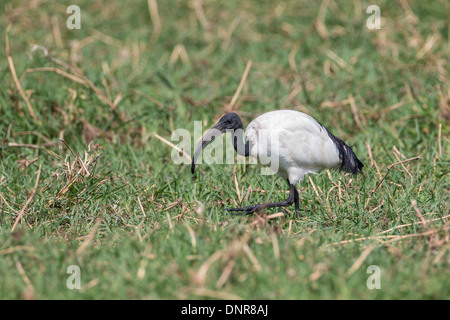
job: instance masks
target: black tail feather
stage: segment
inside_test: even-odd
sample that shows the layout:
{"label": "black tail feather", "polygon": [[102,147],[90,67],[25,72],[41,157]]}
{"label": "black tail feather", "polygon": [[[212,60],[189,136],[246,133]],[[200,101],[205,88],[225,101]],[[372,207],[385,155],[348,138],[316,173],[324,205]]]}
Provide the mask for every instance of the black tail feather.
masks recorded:
{"label": "black tail feather", "polygon": [[355,174],[361,172],[364,165],[357,157],[350,146],[349,146],[344,142],[340,139],[336,137],[327,130],[329,136],[332,140],[336,146],[339,152],[339,156],[341,160],[341,165],[340,169]]}
{"label": "black tail feather", "polygon": [[361,169],[365,166],[364,165],[357,157],[350,146],[349,146],[344,143],[344,148],[343,146],[344,151],[342,157],[341,155],[342,160],[341,169],[347,172],[350,172],[354,174],[357,174],[363,170]]}

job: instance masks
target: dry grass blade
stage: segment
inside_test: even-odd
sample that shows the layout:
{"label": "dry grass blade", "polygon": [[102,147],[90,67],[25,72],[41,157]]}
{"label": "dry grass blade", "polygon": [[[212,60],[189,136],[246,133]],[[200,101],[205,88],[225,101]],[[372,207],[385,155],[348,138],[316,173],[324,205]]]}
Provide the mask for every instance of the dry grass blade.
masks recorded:
{"label": "dry grass blade", "polygon": [[29,148],[36,149],[42,149],[49,146],[53,146],[57,145],[57,142],[53,142],[41,144],[40,145],[28,144],[24,144],[12,142],[8,142],[7,145],[9,147]]}
{"label": "dry grass blade", "polygon": [[434,34],[428,37],[423,47],[417,52],[416,57],[419,61],[421,59],[430,52],[435,45],[437,41],[438,41],[440,37],[439,34],[435,33]]}
{"label": "dry grass blade", "polygon": [[[101,90],[90,81],[87,77],[82,74],[78,75],[81,76],[82,76],[87,86],[89,86],[101,100],[107,104],[111,109],[115,111],[117,106],[110,100],[106,96]],[[120,116],[123,118],[123,117],[121,114]]]}
{"label": "dry grass blade", "polygon": [[63,196],[78,179],[78,176],[75,175],[63,186],[57,194],[56,196],[57,198]]}
{"label": "dry grass blade", "polygon": [[224,253],[221,251],[216,251],[202,264],[198,271],[193,278],[195,284],[201,286],[205,284],[206,280],[206,276],[209,269],[215,261],[216,261],[222,257]]}
{"label": "dry grass blade", "polygon": [[161,20],[159,14],[157,2],[156,0],[149,0],[147,1],[149,12],[153,26],[153,30],[151,36],[151,41],[154,42],[158,39],[162,29],[162,25]]}
{"label": "dry grass blade", "polygon": [[25,204],[19,212],[17,217],[11,229],[11,231],[12,233],[15,229],[19,221],[22,217],[25,211],[25,210],[32,200],[36,193],[38,185],[41,172],[42,163],[41,163],[38,170],[34,187],[32,192],[30,196],[27,200]]}
{"label": "dry grass blade", "polygon": [[20,246],[11,247],[0,251],[0,255],[10,254],[16,252],[21,251],[25,251],[32,252],[36,250],[34,247],[29,246],[25,246],[19,245]]}
{"label": "dry grass blade", "polygon": [[187,64],[190,62],[189,57],[185,48],[184,45],[180,44],[175,45],[175,46],[169,59],[170,64],[173,65],[179,60],[180,58],[183,64]]}
{"label": "dry grass blade", "polygon": [[32,164],[37,161],[38,161],[39,157],[35,157],[34,159],[30,160],[26,159],[16,160],[16,161],[21,169],[24,170],[25,170]]}
{"label": "dry grass blade", "polygon": [[166,139],[162,137],[156,133],[153,133],[154,136],[158,139],[171,147],[177,151],[182,153],[185,158],[190,162],[187,163],[191,163],[192,162],[192,158],[183,150],[176,146]]}
{"label": "dry grass blade", "polygon": [[232,271],[235,264],[235,260],[234,259],[230,259],[227,264],[223,269],[223,271],[221,275],[216,283],[216,288],[220,288],[225,284],[229,277]]}
{"label": "dry grass blade", "polygon": [[322,203],[323,202],[319,195],[318,191],[311,177],[312,176],[308,176],[310,182],[313,187],[315,193],[318,201],[320,202],[318,203]]}
{"label": "dry grass blade", "polygon": [[146,214],[141,202],[140,197],[140,195],[137,197],[139,206],[142,213],[145,218],[146,216]]}
{"label": "dry grass blade", "polygon": [[[52,61],[64,67],[73,71],[75,75],[69,73],[61,69],[53,67],[46,67],[34,68],[26,70],[24,74],[21,78],[22,82],[25,76],[25,75],[30,73],[37,72],[54,72],[75,82],[83,84],[87,86],[93,90],[96,95],[114,111],[124,120],[124,116],[116,111],[116,104],[112,101],[91,81],[85,76],[80,68],[70,65],[58,59],[54,58],[49,54],[47,49],[40,46],[36,46],[43,50],[46,57],[47,57]],[[18,82],[20,86],[20,82],[18,81]]]}
{"label": "dry grass blade", "polygon": [[320,36],[324,39],[328,39],[329,35],[328,29],[327,28],[325,24],[325,19],[328,7],[330,0],[323,0],[320,5],[319,12],[314,24],[315,27]]}
{"label": "dry grass blade", "polygon": [[280,257],[280,252],[278,243],[277,236],[275,232],[272,232],[271,235],[271,241],[272,243],[274,256],[277,261],[279,261]]}
{"label": "dry grass blade", "polygon": [[425,226],[427,223],[424,217],[421,213],[417,207],[417,202],[414,198],[413,200],[412,198],[411,203],[413,207],[413,208],[420,219],[423,225]]}
{"label": "dry grass blade", "polygon": [[192,249],[193,247],[194,252],[196,252],[196,239],[195,232],[193,230],[185,220],[184,224],[190,235],[191,239]]}
{"label": "dry grass blade", "polygon": [[393,236],[389,239],[383,242],[384,243],[388,243],[396,241],[398,241],[411,238],[428,236],[435,235],[439,232],[443,231],[450,230],[450,227],[448,226],[444,226],[444,227],[437,229],[432,229],[425,231],[421,233],[408,234],[400,236]]}
{"label": "dry grass blade", "polygon": [[236,29],[241,21],[241,19],[242,18],[238,17],[234,19],[229,27],[226,32],[224,38],[221,48],[224,52],[225,51],[228,49],[230,42],[232,38],[233,33]]}
{"label": "dry grass blade", "polygon": [[189,205],[189,203],[185,202],[187,203],[184,203],[182,207],[182,211],[180,215],[178,215],[178,222],[180,222],[183,218],[188,209]]}
{"label": "dry grass blade", "polygon": [[225,108],[225,112],[232,112],[235,104],[236,103],[242,89],[244,85],[251,67],[252,65],[252,61],[250,60],[248,60],[246,67],[242,76],[239,84],[231,101]]}
{"label": "dry grass blade", "polygon": [[371,165],[374,165],[378,175],[381,180],[382,178],[382,176],[379,169],[377,164],[373,157],[371,147],[368,141],[367,140],[365,144],[368,151],[369,158],[371,162]]}
{"label": "dry grass blade", "polygon": [[[401,161],[399,157],[400,155],[403,159],[407,159],[406,158],[396,147],[397,146],[393,146],[394,154],[394,155],[399,162],[401,162]],[[411,186],[413,183],[413,176],[408,170],[403,163],[400,163],[405,172],[410,176],[410,180]]]}
{"label": "dry grass blade", "polygon": [[[87,178],[94,177],[94,169],[97,162],[101,155],[97,150],[99,146],[94,144],[95,153],[91,153],[92,142],[89,144],[88,149],[85,153],[84,160],[75,153],[65,140],[61,139],[60,141],[67,147],[74,159],[72,162],[70,155],[67,155],[65,160],[62,164],[63,168],[64,168],[62,173],[58,170],[51,175],[57,177],[62,175],[67,178],[66,182],[59,190],[54,198],[49,201],[48,205],[52,205],[56,199],[63,197],[70,189],[72,185],[85,181]],[[108,180],[106,179],[99,179],[95,184],[88,188],[85,188],[77,194],[79,196],[86,192],[90,192]]]}
{"label": "dry grass blade", "polygon": [[255,256],[252,252],[247,243],[244,243],[243,245],[243,249],[244,251],[247,255],[249,259],[252,263],[254,267],[254,270],[258,272],[262,270],[261,264],[260,264]]}
{"label": "dry grass blade", "polygon": [[367,207],[372,195],[378,190],[381,185],[392,168],[400,164],[402,164],[406,162],[412,161],[420,159],[420,156],[416,156],[416,157],[411,158],[401,161],[397,162],[392,164],[387,167],[387,171],[380,181],[378,182],[376,186],[370,193],[365,205],[365,207]]}
{"label": "dry grass blade", "polygon": [[388,113],[401,107],[405,105],[405,101],[401,100],[403,101],[401,101],[383,109],[378,112],[382,115]]}
{"label": "dry grass blade", "polygon": [[27,300],[29,300],[34,299],[34,295],[35,289],[30,280],[26,274],[24,269],[20,261],[17,261],[16,263],[16,267],[23,280],[26,285],[26,287],[23,293],[23,298]]}
{"label": "dry grass blade", "polygon": [[281,217],[283,217],[286,215],[282,212],[276,212],[278,213],[274,213],[267,216],[266,219],[269,220]]}
{"label": "dry grass blade", "polygon": [[349,95],[348,101],[350,105],[352,114],[353,114],[354,120],[356,124],[360,130],[363,130],[363,126],[360,119],[359,115],[358,115],[356,103],[354,97],[351,95]]}
{"label": "dry grass blade", "polygon": [[441,139],[442,135],[442,125],[443,124],[439,123],[438,132],[438,143],[439,157],[442,157],[442,143]]}
{"label": "dry grass blade", "polygon": [[439,218],[429,219],[422,221],[418,221],[418,222],[404,224],[393,227],[383,231],[378,234],[379,235],[380,235],[391,232],[391,231],[409,226],[415,225],[418,224],[423,224],[424,222],[425,221],[427,223],[435,221],[444,220],[450,218],[450,215],[446,215],[444,216]]}
{"label": "dry grass blade", "polygon": [[225,250],[219,250],[210,255],[201,266],[198,271],[193,277],[193,284],[202,287],[206,284],[206,275],[213,264],[220,259],[226,263],[221,274],[216,283],[216,288],[221,288],[226,282],[231,274],[236,262],[236,258],[243,255],[245,253],[252,263],[257,271],[261,270],[261,266],[253,254],[248,246],[248,242],[251,236],[250,234],[246,234],[240,239],[232,241]]}
{"label": "dry grass blade", "polygon": [[[338,65],[341,69],[345,69],[349,68],[349,65],[333,51],[328,49],[329,50],[326,50],[325,54]],[[353,97],[349,95],[349,101],[351,101],[350,99],[353,99]]]}
{"label": "dry grass blade", "polygon": [[20,80],[22,83],[26,75],[31,73],[38,72],[53,72],[73,81],[87,86],[87,83],[81,78],[75,75],[69,73],[61,69],[54,67],[41,67],[37,68],[31,68],[26,70]]}
{"label": "dry grass blade", "polygon": [[167,221],[169,226],[169,232],[167,236],[168,237],[170,233],[173,233],[173,226],[171,220],[171,218],[168,212],[166,212]]}
{"label": "dry grass blade", "polygon": [[14,82],[19,93],[23,99],[31,116],[35,121],[39,122],[34,111],[32,106],[21,85],[17,76],[10,50],[9,37],[9,32],[11,28],[11,24],[9,24],[6,30],[5,35],[5,51],[10,71],[12,75]]}
{"label": "dry grass blade", "polygon": [[63,41],[61,35],[61,31],[59,25],[58,17],[55,15],[53,15],[51,19],[52,29],[55,42],[58,47],[61,48],[64,46]]}
{"label": "dry grass blade", "polygon": [[[434,235],[442,231],[450,230],[450,228],[446,223],[444,226],[438,229],[430,229],[420,233],[416,233],[401,235],[380,235],[365,237],[361,237],[352,239],[344,240],[337,242],[331,243],[325,246],[326,247],[337,245],[341,245],[368,240],[376,240],[381,242],[385,244],[396,241],[399,241],[407,239],[428,236]],[[407,224],[397,227],[399,228],[421,223],[423,221],[415,223]],[[383,232],[384,233],[393,230],[397,228],[392,228]],[[440,219],[427,220],[429,221],[440,220]]]}
{"label": "dry grass blade", "polygon": [[[11,211],[17,214],[18,212],[13,208],[12,208],[6,200],[3,194],[0,191],[0,197],[3,203],[6,204]],[[2,213],[3,211],[4,207],[3,209],[2,207]]]}
{"label": "dry grass blade", "polygon": [[367,257],[372,251],[375,247],[375,246],[376,245],[372,244],[368,247],[367,247],[355,261],[352,266],[348,269],[347,274],[347,276],[349,276],[359,269],[362,264]]}
{"label": "dry grass blade", "polygon": [[100,226],[102,221],[102,218],[98,218],[93,228],[90,233],[86,236],[84,242],[77,248],[76,252],[76,256],[81,256],[81,255],[87,248],[92,241]]}
{"label": "dry grass blade", "polygon": [[180,198],[175,201],[171,203],[166,207],[168,208],[163,209],[166,211],[171,209],[175,207],[176,206],[177,206],[183,202],[183,200],[184,199]]}
{"label": "dry grass blade", "polygon": [[236,165],[234,165],[233,168],[233,174],[235,187],[239,202],[240,205],[242,202],[241,193],[239,189],[239,186],[237,178],[236,169]]}
{"label": "dry grass blade", "polygon": [[211,39],[210,24],[206,17],[203,7],[202,2],[202,0],[194,0],[190,3],[193,7],[197,18],[204,31],[204,36],[206,40],[210,40]]}

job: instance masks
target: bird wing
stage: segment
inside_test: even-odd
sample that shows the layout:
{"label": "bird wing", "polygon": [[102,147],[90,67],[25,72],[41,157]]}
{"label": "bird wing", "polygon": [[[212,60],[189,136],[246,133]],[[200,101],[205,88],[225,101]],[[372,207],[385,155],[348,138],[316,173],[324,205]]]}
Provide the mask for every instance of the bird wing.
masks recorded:
{"label": "bird wing", "polygon": [[307,173],[314,173],[325,168],[330,168],[339,167],[340,163],[339,152],[334,143],[330,138],[326,129],[310,116],[303,113],[291,110],[280,110],[266,113],[252,121],[247,128],[246,133],[246,138],[253,146],[250,154],[259,158],[262,156],[268,156],[273,161],[278,161],[277,165],[271,167],[278,169],[276,173],[294,183],[302,180]]}

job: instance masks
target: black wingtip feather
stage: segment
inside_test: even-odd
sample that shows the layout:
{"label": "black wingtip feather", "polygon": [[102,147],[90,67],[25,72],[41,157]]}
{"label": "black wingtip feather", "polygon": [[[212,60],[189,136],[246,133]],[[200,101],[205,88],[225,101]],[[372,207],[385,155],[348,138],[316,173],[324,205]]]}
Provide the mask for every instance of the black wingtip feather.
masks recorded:
{"label": "black wingtip feather", "polygon": [[355,174],[361,172],[364,165],[357,157],[350,146],[349,146],[343,141],[332,134],[327,130],[329,136],[332,140],[336,146],[339,152],[339,156],[341,160],[341,165],[340,169]]}

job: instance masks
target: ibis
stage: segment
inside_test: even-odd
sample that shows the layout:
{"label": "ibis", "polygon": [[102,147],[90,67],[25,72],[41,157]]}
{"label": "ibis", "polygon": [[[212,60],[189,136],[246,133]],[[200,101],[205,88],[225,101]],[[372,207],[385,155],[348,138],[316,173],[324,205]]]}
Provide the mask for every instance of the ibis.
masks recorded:
{"label": "ibis", "polygon": [[233,146],[237,153],[245,157],[249,156],[259,158],[270,155],[271,159],[276,160],[275,173],[287,180],[289,187],[289,195],[286,200],[279,202],[256,204],[240,208],[228,208],[227,210],[233,214],[250,214],[268,208],[289,206],[295,204],[296,213],[299,214],[299,195],[295,186],[304,179],[307,174],[314,174],[325,169],[338,169],[355,174],[359,173],[364,165],[357,157],[350,146],[336,136],[312,117],[304,113],[292,110],[278,110],[262,114],[249,123],[245,131],[245,140],[243,130],[243,124],[239,116],[235,113],[228,113],[221,117],[217,124],[205,133],[195,152],[192,160],[191,171],[194,175],[196,162],[203,149],[218,136],[231,131]]}

